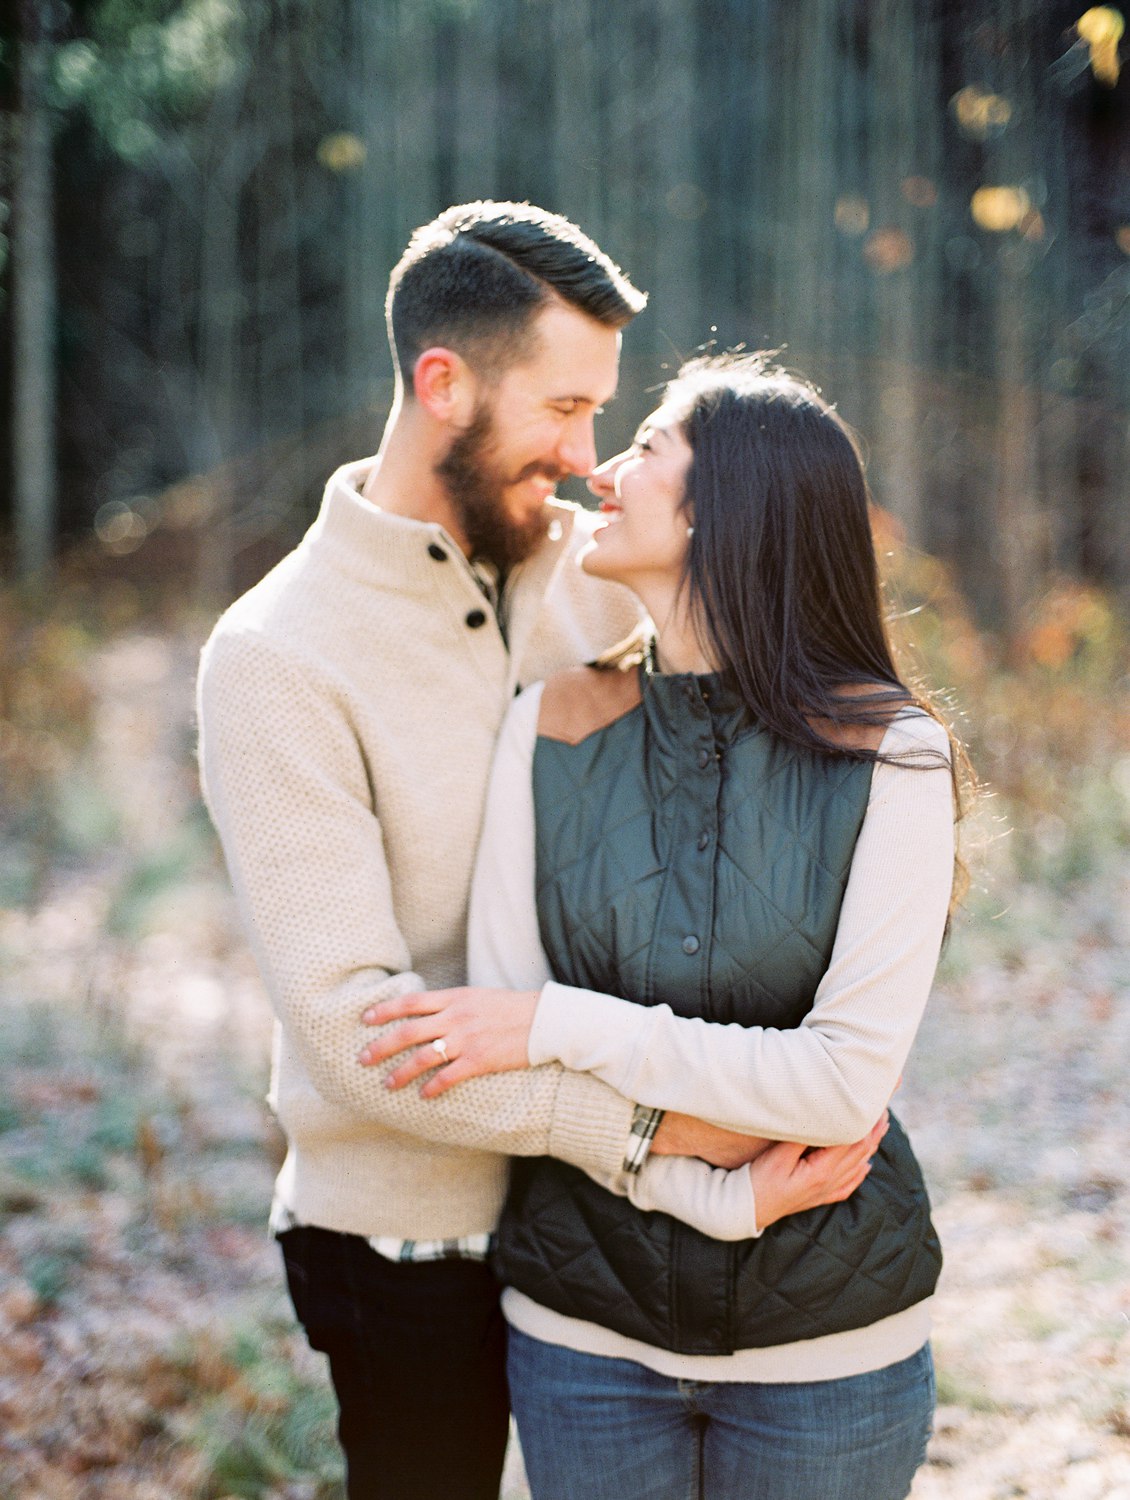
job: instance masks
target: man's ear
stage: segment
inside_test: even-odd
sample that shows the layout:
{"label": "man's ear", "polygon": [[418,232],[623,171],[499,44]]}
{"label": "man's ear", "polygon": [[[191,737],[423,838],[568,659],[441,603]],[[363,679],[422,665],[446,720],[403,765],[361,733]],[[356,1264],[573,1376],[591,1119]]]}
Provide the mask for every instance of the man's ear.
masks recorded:
{"label": "man's ear", "polygon": [[461,427],[469,425],[474,415],[477,391],[477,383],[467,363],[459,354],[444,346],[434,346],[423,351],[416,361],[413,372],[413,388],[416,401],[437,421]]}

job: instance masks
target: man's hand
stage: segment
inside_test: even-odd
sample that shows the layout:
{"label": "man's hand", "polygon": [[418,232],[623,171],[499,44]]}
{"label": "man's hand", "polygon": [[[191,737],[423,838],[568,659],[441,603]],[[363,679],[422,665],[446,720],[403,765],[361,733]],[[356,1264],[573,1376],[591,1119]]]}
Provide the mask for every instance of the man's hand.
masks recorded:
{"label": "man's hand", "polygon": [[684,1114],[668,1111],[664,1115],[652,1142],[651,1153],[657,1155],[697,1157],[716,1167],[735,1169],[752,1162],[773,1144],[770,1140],[737,1133]]}

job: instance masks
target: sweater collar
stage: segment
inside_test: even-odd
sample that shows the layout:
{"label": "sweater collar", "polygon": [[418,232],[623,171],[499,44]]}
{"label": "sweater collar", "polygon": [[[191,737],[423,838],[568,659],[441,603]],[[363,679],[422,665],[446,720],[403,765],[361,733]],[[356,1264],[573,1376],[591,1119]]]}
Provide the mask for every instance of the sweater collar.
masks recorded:
{"label": "sweater collar", "polygon": [[[439,579],[437,549],[473,576],[463,553],[442,525],[392,514],[367,501],[360,492],[375,459],[368,458],[340,467],[328,480],[319,514],[301,544],[353,578],[373,586],[414,593],[433,592]],[[528,580],[527,586],[545,590],[569,547],[577,506],[552,498],[546,540],[530,558],[513,570],[512,580]]]}

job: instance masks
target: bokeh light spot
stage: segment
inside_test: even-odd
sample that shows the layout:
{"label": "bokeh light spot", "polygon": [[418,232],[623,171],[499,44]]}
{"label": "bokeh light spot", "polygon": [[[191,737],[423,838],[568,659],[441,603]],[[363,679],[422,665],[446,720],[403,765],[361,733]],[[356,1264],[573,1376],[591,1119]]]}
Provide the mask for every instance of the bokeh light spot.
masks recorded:
{"label": "bokeh light spot", "polygon": [[356,170],[363,166],[367,156],[367,149],[363,141],[356,135],[348,132],[339,132],[325,137],[319,144],[317,150],[317,159],[322,166],[335,173],[343,173]]}
{"label": "bokeh light spot", "polygon": [[1076,24],[1079,35],[1090,46],[1090,63],[1096,79],[1109,87],[1114,87],[1118,82],[1120,71],[1118,44],[1124,34],[1125,22],[1121,13],[1112,7],[1101,6],[1091,8],[1082,15]]}
{"label": "bokeh light spot", "polygon": [[1001,133],[1008,125],[1012,116],[1012,105],[1007,98],[982,89],[975,85],[968,85],[952,97],[951,105],[960,128],[966,134],[975,140],[984,140]]}
{"label": "bokeh light spot", "polygon": [[115,556],[123,556],[135,551],[142,543],[148,533],[148,527],[143,517],[129,505],[120,501],[111,501],[102,505],[95,515],[94,528],[97,538],[106,551]]}
{"label": "bokeh light spot", "polygon": [[834,221],[838,229],[844,234],[855,237],[865,234],[870,226],[870,212],[867,200],[858,195],[844,195],[837,200],[834,212]]}
{"label": "bokeh light spot", "polygon": [[895,226],[883,226],[872,233],[865,243],[863,253],[868,265],[881,274],[888,274],[907,267],[914,259],[914,245],[909,235],[903,230]]}
{"label": "bokeh light spot", "polygon": [[1003,186],[983,186],[974,192],[970,206],[972,217],[979,227],[990,232],[1001,233],[1017,228],[1030,212],[1031,206],[1028,195],[1021,187]]}
{"label": "bokeh light spot", "polygon": [[901,194],[912,206],[926,208],[934,206],[937,200],[937,188],[934,182],[926,176],[912,175],[904,179],[901,184]]}

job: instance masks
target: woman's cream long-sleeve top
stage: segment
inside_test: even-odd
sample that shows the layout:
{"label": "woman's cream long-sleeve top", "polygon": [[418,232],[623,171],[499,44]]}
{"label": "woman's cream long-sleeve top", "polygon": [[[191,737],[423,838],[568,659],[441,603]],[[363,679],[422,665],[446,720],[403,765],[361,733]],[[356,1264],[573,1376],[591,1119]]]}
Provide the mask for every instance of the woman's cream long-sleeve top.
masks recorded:
{"label": "woman's cream long-sleeve top", "polygon": [[[512,705],[498,742],[471,896],[468,965],[470,984],[541,990],[528,1048],[531,1066],[551,1061],[594,1074],[639,1102],[691,1114],[752,1135],[824,1145],[859,1140],[878,1119],[897,1085],[932,985],[951,891],[953,864],[953,809],[946,734],[940,724],[915,709],[904,712],[888,728],[880,750],[902,760],[875,764],[866,813],[852,861],[830,964],[803,1024],[786,1031],[676,1017],[667,1005],[646,1006],[555,982],[540,940],[535,899],[535,853],[532,767],[542,684],[527,689]],[[584,1350],[634,1359],[680,1379],[811,1380],[861,1373],[915,1353],[928,1335],[928,1308],[923,1303],[867,1329],[722,1357],[674,1355],[550,1311],[510,1289],[503,1300],[509,1319],[531,1335]],[[725,1172],[688,1159],[651,1157],[637,1178],[619,1176],[603,1185],[628,1196],[640,1209],[663,1209],[717,1238],[742,1239],[759,1233],[749,1171]]]}

